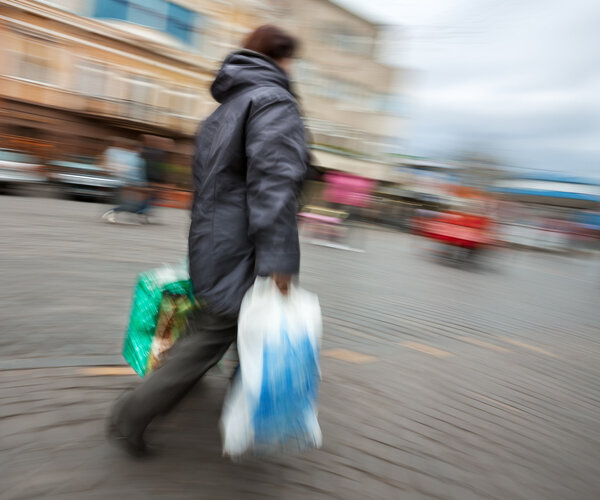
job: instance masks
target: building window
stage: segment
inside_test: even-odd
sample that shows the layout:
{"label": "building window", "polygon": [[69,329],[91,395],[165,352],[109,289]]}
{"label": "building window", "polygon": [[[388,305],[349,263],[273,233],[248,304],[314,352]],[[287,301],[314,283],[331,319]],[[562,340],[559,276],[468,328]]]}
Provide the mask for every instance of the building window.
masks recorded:
{"label": "building window", "polygon": [[155,101],[157,85],[154,80],[142,76],[135,75],[127,77],[124,81],[125,91],[123,106],[126,106],[125,114],[131,118],[138,120],[152,120],[155,109]]}
{"label": "building window", "polygon": [[165,31],[167,24],[167,13],[169,4],[163,0],[129,0],[128,21],[145,26],[161,31]]}
{"label": "building window", "polygon": [[195,118],[195,110],[197,102],[197,96],[194,94],[183,90],[176,89],[168,91],[168,113],[174,116],[189,118]]}
{"label": "building window", "polygon": [[342,24],[333,24],[329,23],[318,27],[319,33],[318,37],[321,41],[337,50],[362,56],[370,56],[372,52],[374,41],[373,37],[362,34],[356,32]]}
{"label": "building window", "polygon": [[336,48],[342,51],[355,53],[355,54],[363,56],[369,56],[371,49],[371,40],[367,37],[357,35],[345,34],[333,34],[331,37],[332,43]]}
{"label": "building window", "polygon": [[51,47],[44,43],[32,40],[23,39],[21,45],[20,51],[16,53],[15,76],[34,82],[41,83],[51,84],[53,80],[51,50],[55,47]]}
{"label": "building window", "polygon": [[168,34],[187,45],[194,43],[195,26],[200,16],[193,11],[177,4],[166,0],[96,0],[96,7],[94,13],[94,18],[121,20],[148,27]]}
{"label": "building window", "polygon": [[153,82],[150,78],[139,76],[134,76],[129,79],[129,100],[145,104],[152,104],[155,86]]}
{"label": "building window", "polygon": [[78,73],[77,90],[82,94],[95,97],[106,97],[107,77],[107,70],[105,65],[88,61],[83,61],[78,67]]}
{"label": "building window", "polygon": [[167,33],[168,33],[187,44],[191,43],[194,30],[194,17],[193,12],[188,9],[172,3],[169,3],[167,26]]}
{"label": "building window", "polygon": [[102,18],[125,20],[127,19],[128,1],[126,0],[96,0],[96,6],[95,17]]}

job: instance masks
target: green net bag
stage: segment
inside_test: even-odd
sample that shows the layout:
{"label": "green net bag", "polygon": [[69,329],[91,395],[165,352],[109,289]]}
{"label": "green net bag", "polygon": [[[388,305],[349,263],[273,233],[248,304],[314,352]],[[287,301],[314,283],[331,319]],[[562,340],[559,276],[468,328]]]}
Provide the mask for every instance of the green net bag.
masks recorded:
{"label": "green net bag", "polygon": [[148,271],[140,274],[135,288],[129,323],[126,333],[122,354],[126,360],[139,375],[143,376],[158,366],[162,360],[162,356],[185,331],[187,315],[198,306],[193,294],[193,290],[186,266],[175,267],[166,266]]}

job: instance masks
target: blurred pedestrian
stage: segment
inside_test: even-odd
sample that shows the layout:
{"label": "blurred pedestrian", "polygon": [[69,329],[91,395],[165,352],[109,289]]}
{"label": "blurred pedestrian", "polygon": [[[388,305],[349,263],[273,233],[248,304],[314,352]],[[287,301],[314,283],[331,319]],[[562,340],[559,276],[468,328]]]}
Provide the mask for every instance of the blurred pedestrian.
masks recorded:
{"label": "blurred pedestrian", "polygon": [[146,177],[144,161],[140,155],[138,143],[133,141],[117,139],[112,147],[108,148],[105,153],[105,165],[121,182],[119,190],[119,205],[103,214],[102,219],[111,223],[116,223],[118,214],[125,212],[137,215],[143,223],[146,219],[145,214],[146,207],[145,200]]}
{"label": "blurred pedestrian", "polygon": [[172,140],[170,139],[151,135],[145,135],[142,137],[143,143],[141,150],[141,157],[144,161],[147,183],[145,193],[145,197],[141,205],[138,209],[138,214],[142,216],[146,222],[149,222],[149,213],[152,205],[154,205],[160,196],[160,189],[165,180],[164,171],[164,165],[169,155],[169,151],[172,147]]}
{"label": "blurred pedestrian", "polygon": [[190,274],[196,295],[206,306],[189,319],[188,332],[169,352],[163,365],[150,375],[133,391],[124,395],[117,403],[111,418],[110,436],[132,453],[141,453],[145,450],[144,431],[154,418],[169,411],[224,354],[237,336],[237,319],[242,298],[257,276],[273,276],[281,292],[286,294],[293,275],[298,274],[300,257],[296,214],[298,195],[305,177],[309,160],[303,125],[295,98],[291,92],[288,73],[298,45],[294,38],[277,27],[266,25],[255,30],[244,43],[244,48],[227,56],[211,88],[212,95],[220,104],[219,108],[207,119],[196,137],[196,150],[193,167],[195,189],[189,238]]}

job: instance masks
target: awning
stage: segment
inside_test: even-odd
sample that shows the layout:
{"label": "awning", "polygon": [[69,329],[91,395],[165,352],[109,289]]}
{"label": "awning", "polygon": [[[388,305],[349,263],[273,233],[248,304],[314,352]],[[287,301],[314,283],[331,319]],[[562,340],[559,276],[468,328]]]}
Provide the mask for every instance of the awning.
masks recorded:
{"label": "awning", "polygon": [[374,189],[376,182],[375,180],[341,172],[328,172],[325,176],[326,185],[323,196],[326,201],[352,206],[367,206],[369,201],[368,196]]}
{"label": "awning", "polygon": [[379,162],[351,156],[334,154],[330,152],[313,149],[312,153],[315,164],[326,169],[330,169],[357,175],[361,177],[384,181],[394,181],[404,174],[395,173],[395,167],[391,163]]}
{"label": "awning", "polygon": [[526,201],[535,201],[542,203],[559,205],[563,204],[568,205],[578,205],[588,203],[596,203],[600,202],[600,186],[595,184],[587,183],[562,182],[525,179],[513,179],[509,180],[499,181],[494,187],[493,191]]}

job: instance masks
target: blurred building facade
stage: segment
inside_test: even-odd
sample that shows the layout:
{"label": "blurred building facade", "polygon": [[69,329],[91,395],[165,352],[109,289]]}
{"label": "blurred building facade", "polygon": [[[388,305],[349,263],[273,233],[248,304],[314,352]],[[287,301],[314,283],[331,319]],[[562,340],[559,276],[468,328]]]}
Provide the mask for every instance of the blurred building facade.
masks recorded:
{"label": "blurred building facade", "polygon": [[300,98],[312,136],[315,162],[323,166],[382,180],[390,180],[395,173],[386,158],[398,136],[402,133],[400,119],[391,112],[391,99],[399,79],[399,70],[383,63],[380,59],[381,27],[327,0],[288,0],[277,4],[285,4],[287,10],[278,22],[298,35],[302,42],[301,60],[295,66],[295,75]]}
{"label": "blurred building facade", "polygon": [[315,147],[315,161],[322,166],[387,180],[394,170],[382,156],[388,145],[399,132],[396,118],[387,112],[387,103],[395,82],[394,69],[377,61],[378,26],[326,0],[239,0],[232,2],[216,0],[7,0],[0,3],[0,32],[3,42],[0,52],[0,147],[23,149],[48,159],[68,154],[96,156],[106,148],[112,137],[136,138],[142,132],[174,138],[179,163],[189,165],[193,137],[198,125],[216,106],[209,93],[214,74],[224,56],[239,45],[245,34],[264,22],[273,22],[288,28],[303,41],[303,52],[295,72],[302,105]]}
{"label": "blurred building facade", "polygon": [[[205,94],[212,80],[211,68],[203,56],[190,57],[190,48],[198,36],[192,11],[174,11],[179,17],[168,17],[165,32],[142,27],[132,22],[136,15],[142,21],[148,12],[137,7],[146,2],[126,2],[106,0],[92,2],[69,0],[51,2],[9,1],[0,4],[0,18],[3,44],[0,59],[2,69],[0,130],[6,146],[23,143],[44,151],[51,156],[66,154],[95,155],[103,151],[113,136],[134,138],[143,132],[172,137],[185,146],[198,125],[198,117],[208,112],[199,96]],[[123,20],[104,21],[104,16],[121,15]]]}

